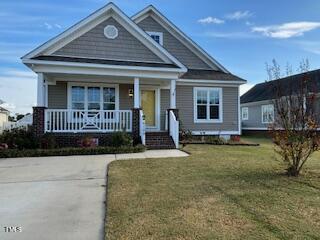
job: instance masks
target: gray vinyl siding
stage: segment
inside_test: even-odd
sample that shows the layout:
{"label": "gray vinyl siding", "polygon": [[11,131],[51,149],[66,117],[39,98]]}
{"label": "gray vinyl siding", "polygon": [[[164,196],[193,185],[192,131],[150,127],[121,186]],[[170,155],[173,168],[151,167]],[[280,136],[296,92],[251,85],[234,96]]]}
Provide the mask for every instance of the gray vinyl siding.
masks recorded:
{"label": "gray vinyl siding", "polygon": [[161,89],[160,96],[160,124],[161,122],[160,128],[161,130],[165,130],[166,114],[168,108],[169,110],[170,106],[170,90],[166,89]]}
{"label": "gray vinyl siding", "polygon": [[139,23],[138,22],[138,26],[142,28],[143,30],[153,32],[162,32],[163,34],[163,47],[170,53],[174,56],[187,67],[192,69],[210,69],[210,67],[183,44],[169,32],[152,18],[152,17],[149,16],[143,20]]}
{"label": "gray vinyl siding", "polygon": [[[60,49],[56,51],[53,55],[73,56],[77,57],[96,58],[100,58],[116,60],[136,61],[159,62],[164,62],[137,39],[132,35],[121,25],[113,18],[111,17],[91,30],[79,37]],[[118,37],[115,39],[109,39],[105,37],[104,32],[104,28],[108,25],[114,25],[118,30]]]}
{"label": "gray vinyl siding", "polygon": [[67,83],[65,82],[57,82],[56,85],[48,85],[48,108],[51,109],[67,109]]}
{"label": "gray vinyl siding", "polygon": [[[248,107],[248,120],[241,120],[242,122],[242,128],[268,128],[268,124],[263,124],[262,121],[262,105],[274,104],[273,103],[270,99],[270,101],[265,101],[262,103],[255,103],[257,104],[250,103],[249,105],[243,104],[241,105],[241,109],[244,107]],[[276,111],[275,114],[276,116]]]}
{"label": "gray vinyl siding", "polygon": [[[68,100],[67,99],[67,82],[57,82],[56,85],[49,85],[48,88],[48,108],[51,109],[66,109],[68,108],[67,104]],[[119,106],[120,110],[131,110],[133,107],[133,98],[130,98],[128,92],[130,88],[133,89],[133,85],[127,84],[120,84],[119,87]]]}
{"label": "gray vinyl siding", "polygon": [[194,101],[193,90],[194,86],[181,86],[177,85],[177,107],[179,110],[179,116],[181,127],[187,130],[196,131],[239,131],[238,124],[239,124],[238,117],[238,87],[222,87],[223,103],[223,123],[194,123]]}
{"label": "gray vinyl siding", "polygon": [[120,110],[131,110],[134,106],[133,97],[129,97],[129,89],[133,89],[133,85],[127,84],[120,84],[119,87],[119,105]]}

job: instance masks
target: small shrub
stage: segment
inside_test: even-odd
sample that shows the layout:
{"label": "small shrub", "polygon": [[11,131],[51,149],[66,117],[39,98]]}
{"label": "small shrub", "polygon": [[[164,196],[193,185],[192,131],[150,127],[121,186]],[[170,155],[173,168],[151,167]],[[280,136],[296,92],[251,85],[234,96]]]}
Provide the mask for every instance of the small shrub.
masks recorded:
{"label": "small shrub", "polygon": [[127,146],[131,146],[133,145],[133,141],[132,136],[125,132],[115,132],[117,133],[113,133],[111,137],[110,146],[115,147]]}
{"label": "small shrub", "polygon": [[210,144],[221,145],[225,144],[226,143],[224,139],[219,137],[220,136],[207,136],[206,138],[206,142]]}
{"label": "small shrub", "polygon": [[109,154],[130,153],[134,153],[141,152],[145,151],[145,147],[142,145],[135,146],[131,146],[111,147],[107,147],[85,148],[68,148],[46,149],[26,149],[22,150],[14,149],[0,150],[0,158],[5,158],[26,157],[35,157],[54,156],[58,156],[81,155],[88,155]]}
{"label": "small shrub", "polygon": [[232,135],[230,140],[234,142],[240,142],[241,139],[239,135]]}
{"label": "small shrub", "polygon": [[180,123],[180,131],[179,129],[180,135],[180,139],[183,140],[192,140],[192,137],[193,139],[192,131],[188,129],[185,129],[181,121]]}
{"label": "small shrub", "polygon": [[86,137],[85,137],[78,142],[79,146],[79,147],[86,148],[90,148],[97,147],[99,144],[99,142],[97,138],[89,137],[90,136]]}
{"label": "small shrub", "polygon": [[20,128],[16,128],[9,131],[10,130],[5,130],[0,136],[0,143],[5,144],[7,144],[10,149],[34,149],[39,147],[39,142],[35,137],[33,133],[31,128],[26,129]]}

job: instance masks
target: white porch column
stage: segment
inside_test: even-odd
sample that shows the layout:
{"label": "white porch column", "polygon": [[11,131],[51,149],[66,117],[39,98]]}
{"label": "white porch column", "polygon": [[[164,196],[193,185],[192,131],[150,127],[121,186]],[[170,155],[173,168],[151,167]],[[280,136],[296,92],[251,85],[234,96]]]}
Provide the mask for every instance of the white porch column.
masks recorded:
{"label": "white porch column", "polygon": [[139,78],[135,77],[137,78],[134,78],[134,108],[140,108],[140,89]]}
{"label": "white porch column", "polygon": [[170,109],[176,109],[176,80],[171,80],[170,85]]}
{"label": "white porch column", "polygon": [[44,74],[42,73],[38,73],[37,86],[37,106],[40,107],[45,107],[46,103],[45,98],[45,91],[44,78]]}

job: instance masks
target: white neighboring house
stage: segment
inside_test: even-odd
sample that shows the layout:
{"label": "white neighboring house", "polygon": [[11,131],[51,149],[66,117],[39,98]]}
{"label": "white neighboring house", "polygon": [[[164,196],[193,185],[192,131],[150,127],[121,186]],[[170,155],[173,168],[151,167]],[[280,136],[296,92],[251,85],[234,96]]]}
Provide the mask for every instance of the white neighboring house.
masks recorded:
{"label": "white neighboring house", "polygon": [[[0,106],[0,132],[2,131],[4,124],[6,124],[8,121],[9,114],[10,112],[6,109]],[[1,99],[0,101],[1,103]]]}
{"label": "white neighboring house", "polygon": [[29,125],[30,126],[31,126],[33,121],[33,115],[31,114],[26,114],[24,117],[15,122],[7,121],[3,123],[1,128],[0,129],[0,133],[4,130],[11,130],[17,128],[23,128],[27,129]]}

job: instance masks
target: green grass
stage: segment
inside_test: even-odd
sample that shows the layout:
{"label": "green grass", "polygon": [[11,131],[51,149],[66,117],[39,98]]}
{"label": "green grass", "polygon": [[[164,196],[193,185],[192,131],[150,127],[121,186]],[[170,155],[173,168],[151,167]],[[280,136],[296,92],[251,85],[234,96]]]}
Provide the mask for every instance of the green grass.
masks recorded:
{"label": "green grass", "polygon": [[261,138],[247,138],[248,141],[261,143],[259,147],[201,145],[188,145],[185,149],[193,154],[187,158],[117,161],[112,163],[109,168],[109,177],[107,203],[106,239],[112,240],[117,239],[174,239],[178,240],[187,239],[308,239],[320,239],[320,153],[315,153],[307,164],[302,176],[298,178],[289,178],[284,175],[284,167],[275,158],[272,145],[269,140]]}

